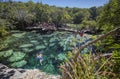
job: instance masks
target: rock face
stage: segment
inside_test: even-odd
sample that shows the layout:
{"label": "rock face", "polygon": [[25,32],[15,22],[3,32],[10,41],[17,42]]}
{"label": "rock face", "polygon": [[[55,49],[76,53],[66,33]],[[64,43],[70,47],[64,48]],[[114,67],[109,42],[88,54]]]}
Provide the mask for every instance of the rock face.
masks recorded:
{"label": "rock face", "polygon": [[0,79],[60,79],[60,75],[51,75],[41,71],[37,69],[19,69],[9,68],[6,66],[2,64],[0,64]]}

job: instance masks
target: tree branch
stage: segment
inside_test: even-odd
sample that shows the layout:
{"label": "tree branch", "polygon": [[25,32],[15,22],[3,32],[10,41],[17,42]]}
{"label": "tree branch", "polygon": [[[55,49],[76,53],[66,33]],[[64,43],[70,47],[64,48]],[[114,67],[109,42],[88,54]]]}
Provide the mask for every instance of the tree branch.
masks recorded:
{"label": "tree branch", "polygon": [[101,40],[106,37],[113,34],[119,30],[120,30],[120,27],[117,28],[107,33],[102,35],[89,43],[82,46],[77,52],[74,58],[75,61],[78,57],[80,52],[80,51],[88,46],[93,44],[94,43],[95,43],[100,40]]}

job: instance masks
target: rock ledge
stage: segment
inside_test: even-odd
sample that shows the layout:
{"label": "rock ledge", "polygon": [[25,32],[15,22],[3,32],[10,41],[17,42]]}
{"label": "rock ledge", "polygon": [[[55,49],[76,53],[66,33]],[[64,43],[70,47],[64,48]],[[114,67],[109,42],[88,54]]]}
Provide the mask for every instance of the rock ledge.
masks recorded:
{"label": "rock ledge", "polygon": [[19,69],[9,68],[6,66],[0,63],[0,79],[60,79],[60,75],[54,75],[48,74],[37,69]]}

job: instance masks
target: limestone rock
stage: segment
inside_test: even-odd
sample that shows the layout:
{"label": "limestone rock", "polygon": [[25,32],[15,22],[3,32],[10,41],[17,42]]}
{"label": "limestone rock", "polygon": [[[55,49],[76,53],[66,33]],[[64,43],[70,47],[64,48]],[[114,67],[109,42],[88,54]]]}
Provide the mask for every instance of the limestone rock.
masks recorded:
{"label": "limestone rock", "polygon": [[0,64],[0,79],[60,79],[61,78],[60,75],[54,75],[48,74],[37,69],[19,69],[9,68],[6,66],[2,64]]}

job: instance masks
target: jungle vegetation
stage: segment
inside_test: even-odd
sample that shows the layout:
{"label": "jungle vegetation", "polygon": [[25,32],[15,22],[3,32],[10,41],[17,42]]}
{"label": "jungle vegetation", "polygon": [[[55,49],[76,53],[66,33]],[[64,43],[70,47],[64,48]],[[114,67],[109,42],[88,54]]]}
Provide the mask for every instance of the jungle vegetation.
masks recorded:
{"label": "jungle vegetation", "polygon": [[[59,27],[63,24],[66,24],[71,26],[69,27],[78,28],[84,28],[91,29],[95,30],[100,29],[104,30],[100,33],[103,34],[112,30],[120,27],[120,0],[109,0],[109,3],[105,4],[105,5],[100,7],[82,8],[76,8],[78,7],[71,8],[67,7],[63,8],[62,7],[50,6],[46,4],[39,3],[35,3],[31,1],[31,0],[25,3],[21,2],[15,2],[11,0],[0,0],[0,38],[4,37],[9,34],[10,34],[10,31],[15,29],[20,30],[25,30],[25,28],[31,26],[40,22],[41,23],[45,23],[43,22],[49,23],[53,23],[57,26],[55,27]],[[79,58],[75,61],[71,62],[73,57],[69,57],[69,54],[68,56],[68,60],[65,61],[71,66],[69,67],[71,67],[69,71],[67,71],[63,69],[66,73],[63,75],[63,79],[109,79],[119,79],[120,77],[120,67],[119,69],[120,63],[120,30],[117,30],[114,34],[110,35],[104,39],[99,41],[93,44],[97,47],[97,52],[98,54],[109,53],[113,53],[111,57],[109,58],[103,57],[99,59],[95,60],[93,55],[82,55],[80,54]],[[75,56],[72,54],[76,54],[73,52],[71,52],[70,55]],[[4,44],[3,47],[0,47],[0,50],[6,46]],[[20,62],[27,63],[23,61],[22,61]],[[12,60],[10,61],[14,61],[16,60]],[[71,72],[72,70],[72,74]]]}
{"label": "jungle vegetation", "polygon": [[[1,23],[0,32],[0,36],[2,36],[6,35],[6,30],[9,31],[9,30],[14,29],[25,30],[25,28],[36,24],[40,22],[41,23],[45,23],[43,22],[49,23],[53,23],[58,27],[64,24],[74,24],[70,26],[73,27],[75,27],[73,26],[80,28],[80,24],[79,26],[80,23],[82,27],[87,26],[87,27],[92,26],[96,27],[97,16],[100,15],[100,14],[103,9],[102,5],[101,7],[82,8],[76,8],[78,7],[71,8],[67,7],[63,8],[63,7],[50,6],[46,4],[39,3],[35,3],[31,0],[25,3],[21,2],[15,2],[11,0],[1,0],[0,5],[0,25]],[[4,28],[5,30],[3,30]],[[74,25],[75,24],[77,25]]]}

